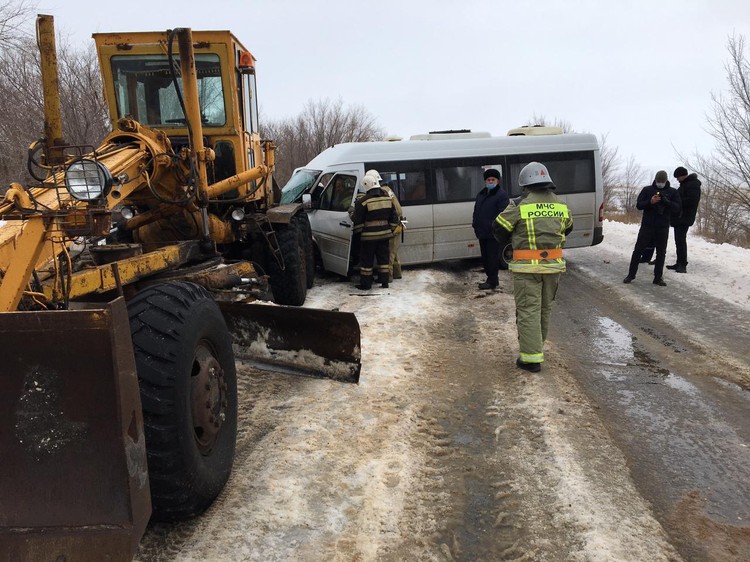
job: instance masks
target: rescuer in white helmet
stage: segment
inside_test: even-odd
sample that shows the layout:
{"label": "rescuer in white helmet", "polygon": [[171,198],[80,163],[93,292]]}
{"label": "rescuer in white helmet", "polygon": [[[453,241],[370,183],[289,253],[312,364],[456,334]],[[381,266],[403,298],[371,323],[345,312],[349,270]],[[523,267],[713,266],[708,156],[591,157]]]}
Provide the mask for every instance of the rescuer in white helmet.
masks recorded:
{"label": "rescuer in white helmet", "polygon": [[547,336],[549,321],[561,273],[565,271],[566,264],[562,254],[562,247],[566,236],[574,227],[569,209],[553,192],[555,186],[546,167],[539,162],[530,162],[519,173],[519,185],[527,194],[519,200],[512,200],[506,209],[495,218],[492,229],[502,248],[511,240],[514,256],[508,267],[512,274],[519,347],[519,355],[515,363],[519,368],[538,373],[544,360],[543,346]]}
{"label": "rescuer in white helmet", "polygon": [[392,201],[386,192],[381,189],[378,179],[371,175],[365,175],[361,182],[366,191],[365,195],[356,201],[353,215],[354,233],[360,235],[360,281],[356,288],[363,290],[371,290],[373,279],[373,265],[376,258],[377,264],[378,277],[382,288],[387,288],[389,284],[389,239],[393,237],[393,232],[400,222]]}
{"label": "rescuer in white helmet", "polygon": [[370,169],[365,174],[376,178],[379,182],[381,187],[390,197],[399,218],[399,225],[394,231],[393,236],[389,241],[389,280],[398,279],[402,278],[401,264],[398,255],[398,250],[401,244],[404,230],[404,222],[403,211],[399,201],[393,189],[385,182],[376,169]]}

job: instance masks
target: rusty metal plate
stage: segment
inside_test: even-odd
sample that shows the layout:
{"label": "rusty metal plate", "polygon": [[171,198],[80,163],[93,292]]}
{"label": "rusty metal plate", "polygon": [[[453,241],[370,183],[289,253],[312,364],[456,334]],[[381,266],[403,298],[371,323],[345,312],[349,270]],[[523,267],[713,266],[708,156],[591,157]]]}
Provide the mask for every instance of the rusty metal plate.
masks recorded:
{"label": "rusty metal plate", "polygon": [[246,303],[220,302],[219,304],[233,338],[237,358],[251,360],[259,365],[304,375],[324,377],[345,382],[358,382],[361,368],[361,331],[356,317],[353,313],[307,308]]}
{"label": "rusty metal plate", "polygon": [[6,560],[131,560],[149,518],[151,510],[142,413],[125,300],[119,298],[104,307],[91,310],[0,313],[0,338],[4,351],[0,369],[0,550]]}

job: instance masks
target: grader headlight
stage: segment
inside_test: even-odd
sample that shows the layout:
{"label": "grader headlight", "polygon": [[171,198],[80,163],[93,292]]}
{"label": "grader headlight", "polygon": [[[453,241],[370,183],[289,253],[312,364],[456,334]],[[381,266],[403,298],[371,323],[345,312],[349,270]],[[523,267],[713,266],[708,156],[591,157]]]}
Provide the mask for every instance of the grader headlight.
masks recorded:
{"label": "grader headlight", "polygon": [[64,179],[66,187],[71,196],[80,201],[93,201],[107,196],[109,193],[113,184],[113,177],[107,168],[99,162],[91,159],[84,158],[71,163],[67,168]]}

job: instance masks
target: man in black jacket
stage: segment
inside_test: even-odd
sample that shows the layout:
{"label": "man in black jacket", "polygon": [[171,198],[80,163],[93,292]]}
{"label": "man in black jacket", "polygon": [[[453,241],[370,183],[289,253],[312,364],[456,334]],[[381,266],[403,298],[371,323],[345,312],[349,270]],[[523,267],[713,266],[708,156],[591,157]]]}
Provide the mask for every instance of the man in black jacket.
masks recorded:
{"label": "man in black jacket", "polygon": [[657,173],[652,184],[643,188],[638,197],[636,207],[644,212],[636,243],[631,258],[628,274],[622,282],[630,283],[635,279],[643,249],[653,242],[656,249],[656,254],[653,283],[662,286],[666,286],[663,276],[663,272],[671,215],[680,211],[681,205],[680,197],[677,191],[669,185],[667,173],[662,170]]}
{"label": "man in black jacket", "polygon": [[672,216],[671,223],[674,230],[674,237],[676,249],[676,264],[666,266],[678,273],[686,273],[687,259],[687,232],[695,221],[701,195],[701,183],[695,173],[689,174],[685,167],[680,166],[674,170],[674,176],[679,183],[678,191],[681,201],[681,213]]}
{"label": "man in black jacket", "polygon": [[484,270],[486,275],[486,280],[479,284],[479,289],[496,289],[499,284],[498,272],[500,268],[500,245],[493,235],[492,230],[492,225],[496,217],[508,206],[509,198],[507,194],[500,186],[501,177],[498,170],[490,168],[484,171],[485,187],[477,194],[473,214],[472,225],[476,236],[479,241]]}

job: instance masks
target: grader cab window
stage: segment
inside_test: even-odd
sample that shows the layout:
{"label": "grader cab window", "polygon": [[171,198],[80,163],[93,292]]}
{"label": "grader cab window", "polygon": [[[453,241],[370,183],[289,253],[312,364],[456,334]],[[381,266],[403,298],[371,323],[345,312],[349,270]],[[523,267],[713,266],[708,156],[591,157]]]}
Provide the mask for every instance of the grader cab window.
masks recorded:
{"label": "grader cab window", "polygon": [[[186,121],[173,82],[167,57],[162,55],[129,55],[112,57],[111,62],[117,99],[118,117],[129,115],[141,123],[149,126],[162,127],[185,127]],[[220,58],[216,54],[200,54],[195,56],[201,117],[204,127],[223,126],[226,122],[226,112],[223,93]],[[178,68],[178,83],[182,86]],[[179,59],[175,57],[177,64]]]}

